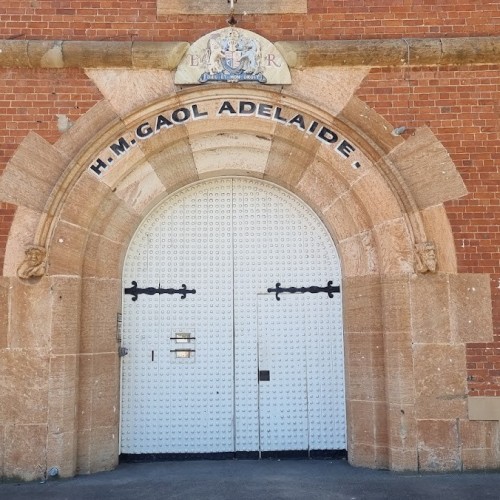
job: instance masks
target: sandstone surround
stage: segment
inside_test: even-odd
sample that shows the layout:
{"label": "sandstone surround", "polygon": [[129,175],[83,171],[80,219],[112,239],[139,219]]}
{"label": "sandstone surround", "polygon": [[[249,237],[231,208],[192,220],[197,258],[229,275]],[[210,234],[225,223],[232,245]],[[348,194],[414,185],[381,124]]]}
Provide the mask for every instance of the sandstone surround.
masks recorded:
{"label": "sandstone surround", "polygon": [[498,460],[500,443],[498,433],[498,422],[488,421],[471,421],[465,420],[460,422],[460,433],[462,453],[462,465],[464,470],[493,470],[498,468]]}
{"label": "sandstone surround", "polygon": [[465,186],[449,155],[443,146],[426,126],[419,129],[404,143],[398,146],[386,156],[396,165],[398,170],[405,180],[405,184],[411,192],[419,209],[427,208],[452,199],[456,199],[468,193]]}
{"label": "sandstone surround", "polygon": [[433,471],[440,471],[442,470],[455,471],[461,470],[461,459],[459,445],[460,440],[459,435],[459,425],[457,421],[448,419],[444,420],[419,420],[417,425],[418,447],[418,452],[419,462],[422,470]]}
{"label": "sandstone surround", "polygon": [[[105,98],[52,146],[30,133],[10,163],[0,183],[1,193],[19,207],[0,290],[0,309],[9,319],[0,326],[0,462],[2,475],[38,479],[52,466],[59,465],[64,476],[110,469],[118,464],[119,347],[118,316],[122,291],[121,266],[131,235],[151,206],[168,193],[207,176],[226,175],[259,176],[286,187],[307,202],[322,219],[337,243],[344,270],[343,290],[347,393],[349,460],[354,465],[395,470],[449,470],[498,467],[498,421],[471,421],[466,390],[465,343],[492,339],[489,276],[457,274],[451,231],[442,204],[464,193],[458,174],[434,136],[426,128],[407,141],[391,135],[387,122],[371,113],[362,120],[363,105],[352,96],[360,80],[360,69],[342,71],[343,81],[349,83],[329,112],[302,101],[312,78],[339,78],[339,71],[303,71],[295,91],[225,87],[196,89],[169,88],[172,94],[162,99],[154,86],[148,87],[150,102],[121,103],[111,73],[87,72],[98,83]],[[226,97],[282,104],[303,114],[323,120],[360,145],[361,172],[342,159],[335,151],[293,128],[255,117],[220,117],[179,126],[169,135],[159,134],[116,162],[117,169],[98,178],[86,168],[110,143],[160,110],[201,103],[213,110]],[[48,250],[48,276],[22,283],[16,276],[16,267],[28,234],[38,235]],[[432,236],[437,242],[438,273],[415,273],[413,244]],[[418,180],[426,179],[444,162],[446,171],[441,189],[422,191]],[[253,165],[209,151],[214,146],[247,153]],[[14,452],[17,439],[37,447],[32,454]],[[413,163],[413,151],[420,148],[425,165]],[[19,186],[19,178],[35,186]],[[103,132],[96,138],[93,124]]]}
{"label": "sandstone surround", "polygon": [[[174,91],[173,76],[171,72],[162,70],[140,69],[131,70],[125,69],[87,69],[86,73],[90,79],[94,81],[99,89],[106,98],[106,100],[121,117],[125,117],[136,108],[142,105],[145,105],[154,100]],[[123,99],[123,95],[127,95],[127,99]]]}

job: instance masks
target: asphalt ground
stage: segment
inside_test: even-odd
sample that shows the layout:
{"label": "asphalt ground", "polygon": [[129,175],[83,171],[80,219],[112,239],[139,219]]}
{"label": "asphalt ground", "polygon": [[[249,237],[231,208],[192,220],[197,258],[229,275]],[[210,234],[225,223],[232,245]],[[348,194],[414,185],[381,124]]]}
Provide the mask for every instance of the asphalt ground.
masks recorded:
{"label": "asphalt ground", "polygon": [[311,500],[328,499],[357,500],[362,499],[381,499],[500,500],[500,472],[472,472],[436,474],[398,473],[351,467],[345,460],[269,460],[178,461],[133,464],[129,463],[120,464],[116,470],[68,479],[50,479],[44,482],[16,483],[0,483],[0,499],[31,500],[35,499],[60,500],[107,500],[204,499],[266,500],[289,499]]}

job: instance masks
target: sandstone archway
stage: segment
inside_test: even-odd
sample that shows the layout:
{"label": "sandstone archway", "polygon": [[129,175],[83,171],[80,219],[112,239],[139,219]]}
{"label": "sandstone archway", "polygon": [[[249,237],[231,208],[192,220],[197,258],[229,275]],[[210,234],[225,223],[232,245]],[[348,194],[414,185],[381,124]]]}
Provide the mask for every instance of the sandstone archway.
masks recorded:
{"label": "sandstone archway", "polygon": [[[18,383],[33,391],[33,384],[42,386],[38,399],[24,403],[44,409],[38,419],[49,423],[30,429],[41,451],[33,460],[60,467],[64,476],[113,468],[118,459],[119,371],[117,314],[120,310],[122,261],[132,234],[149,209],[164,196],[199,179],[223,175],[258,177],[279,184],[306,201],[324,222],[335,240],[343,267],[349,460],[355,465],[417,470],[418,456],[434,446],[427,442],[424,450],[419,436],[435,419],[466,418],[465,342],[471,337],[474,325],[460,326],[458,319],[489,291],[489,282],[481,276],[456,275],[454,243],[442,202],[464,195],[465,188],[446,151],[427,128],[419,130],[407,141],[391,135],[389,125],[346,90],[322,107],[327,75],[321,68],[296,76],[295,84],[287,90],[232,85],[190,89],[171,88],[168,96],[118,105],[119,97],[111,92],[53,146],[31,133],[20,146],[0,182],[1,198],[18,206],[7,248],[4,273],[10,283],[11,299],[33,324],[44,322],[41,335],[22,325],[19,342],[26,354],[11,363],[24,363],[26,374]],[[15,276],[26,246],[46,248],[48,269],[44,277],[21,281]],[[437,272],[418,261],[418,246],[432,242],[437,255]],[[439,324],[444,326],[434,339],[429,328],[428,315],[439,301]],[[445,381],[428,378],[443,360],[448,360]],[[351,146],[338,149],[344,139]],[[317,133],[326,126],[322,141]],[[456,325],[449,333],[444,325]]]}

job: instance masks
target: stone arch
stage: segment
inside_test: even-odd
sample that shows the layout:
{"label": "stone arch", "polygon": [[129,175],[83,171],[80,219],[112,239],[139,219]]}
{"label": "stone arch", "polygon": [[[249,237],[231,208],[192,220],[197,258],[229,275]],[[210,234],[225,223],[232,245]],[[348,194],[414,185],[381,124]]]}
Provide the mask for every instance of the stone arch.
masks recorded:
{"label": "stone arch", "polygon": [[[336,111],[321,109],[317,89],[306,102],[307,78],[289,91],[281,89],[264,90],[250,86],[222,86],[180,90],[119,116],[108,100],[101,101],[53,146],[32,133],[24,140],[0,181],[1,198],[19,206],[8,243],[4,273],[26,296],[42,294],[51,305],[50,348],[45,353],[50,361],[49,385],[64,379],[63,387],[54,386],[50,394],[64,410],[58,421],[48,427],[47,465],[60,464],[63,475],[113,468],[118,458],[118,430],[119,360],[117,354],[117,314],[120,310],[121,270],[124,254],[133,232],[150,207],[169,193],[202,178],[227,174],[259,177],[283,186],[307,202],[323,220],[336,242],[343,267],[349,437],[349,456],[352,464],[397,469],[417,469],[417,438],[402,436],[396,429],[416,427],[410,294],[415,286],[414,244],[433,241],[437,250],[440,287],[456,269],[454,243],[442,202],[465,194],[464,186],[445,150],[428,129],[418,130],[408,141],[390,135],[386,123],[352,95]],[[102,176],[89,169],[101,157],[106,163],[110,145],[124,137],[131,144],[131,130],[182,107],[194,113],[193,106],[207,117],[172,126],[120,154]],[[279,106],[288,117],[300,114],[308,123],[324,124],[355,146],[359,169],[335,151],[335,147],[296,127],[264,115]],[[47,248],[48,264],[46,276],[27,284],[17,282],[16,269],[28,244]],[[263,103],[264,116],[219,114],[221,101]],[[458,402],[453,409],[462,417],[466,409]],[[411,314],[423,314],[426,306],[424,301]],[[462,364],[458,363],[454,370],[462,376]],[[79,411],[71,418],[71,407]]]}
{"label": "stone arch", "polygon": [[[135,203],[131,210],[140,216],[141,208],[136,205],[142,201],[127,199],[127,181],[139,180],[138,168],[152,183],[155,175],[160,184],[153,188],[159,196],[196,179],[223,173],[235,173],[265,178],[284,186],[308,200],[323,219],[328,219],[329,204],[343,207],[349,228],[332,223],[331,228],[335,237],[338,230],[342,237],[364,233],[381,222],[404,217],[409,236],[413,244],[427,240],[426,230],[421,211],[437,205],[446,199],[464,194],[464,188],[444,149],[427,129],[417,131],[416,137],[409,140],[407,145],[391,138],[388,145],[367,134],[366,124],[356,123],[348,113],[333,116],[317,107],[282,93],[247,89],[243,94],[229,87],[224,91],[191,91],[160,99],[120,120],[105,101],[90,112],[52,148],[61,158],[52,159],[58,178],[39,195],[37,203],[31,201],[25,204],[41,214],[34,243],[46,247],[53,240],[56,223],[61,220],[72,222],[80,227],[90,229],[87,219],[96,211],[102,212],[101,199],[110,190],[125,204]],[[333,148],[313,140],[311,136],[292,126],[285,127],[275,121],[258,119],[254,116],[220,117],[216,120],[193,122],[153,137],[113,166],[113,172],[105,173],[100,186],[87,167],[106,146],[145,120],[163,111],[200,103],[213,115],[222,100],[239,99],[242,94],[246,100],[262,102],[272,106],[288,106],[296,112],[327,124],[356,144],[365,166],[359,173],[335,155]],[[404,178],[396,165],[399,159],[423,149],[425,160],[432,154],[439,153],[439,158],[434,161],[447,177],[447,189],[434,189],[424,206],[415,197],[415,187],[419,196],[435,179],[428,179],[427,185],[418,186],[431,168],[422,165],[414,178]],[[87,199],[87,207],[76,218],[67,207],[79,206],[68,199],[87,189],[96,190],[95,203]],[[88,126],[105,126],[103,133],[80,155],[71,158],[77,151],[78,142],[89,135]],[[26,150],[48,149],[40,138],[30,134]],[[448,240],[440,245],[451,247],[448,234]],[[378,125],[387,128],[379,116]],[[30,155],[21,145],[20,152]],[[243,147],[246,154],[244,159],[240,153]],[[343,111],[351,106],[352,99]],[[27,198],[34,193],[24,193]]]}

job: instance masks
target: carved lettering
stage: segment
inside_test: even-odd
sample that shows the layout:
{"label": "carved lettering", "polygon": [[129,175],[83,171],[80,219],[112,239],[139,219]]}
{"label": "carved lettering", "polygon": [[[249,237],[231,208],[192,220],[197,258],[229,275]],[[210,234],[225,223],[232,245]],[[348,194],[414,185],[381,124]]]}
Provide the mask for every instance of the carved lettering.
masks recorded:
{"label": "carved lettering", "polygon": [[136,136],[141,139],[146,139],[152,135],[153,134],[153,130],[148,122],[146,122],[142,124],[136,129]]}
{"label": "carved lettering", "polygon": [[98,175],[100,175],[102,174],[101,170],[104,169],[106,169],[108,166],[104,161],[99,158],[98,158],[93,165],[92,163],[89,168],[95,173]]}
{"label": "carved lettering", "polygon": [[271,118],[272,114],[271,116],[272,106],[268,104],[259,103],[257,114],[266,118]]}
{"label": "carved lettering", "polygon": [[239,114],[242,115],[251,115],[255,113],[256,109],[256,104],[250,101],[240,101],[239,108]]}
{"label": "carved lettering", "polygon": [[327,127],[323,126],[317,136],[318,138],[326,143],[332,144],[338,141],[338,135]]}
{"label": "carved lettering", "polygon": [[188,120],[191,116],[191,111],[187,108],[179,108],[172,113],[172,120],[176,123],[183,123]]}
{"label": "carved lettering", "polygon": [[344,158],[348,158],[350,155],[350,153],[355,151],[355,149],[350,143],[345,140],[343,140],[336,149],[337,152]]}
{"label": "carved lettering", "polygon": [[309,127],[307,131],[309,133],[314,133],[317,128],[319,124],[318,122],[314,121],[313,121]]}
{"label": "carved lettering", "polygon": [[[345,139],[339,137],[336,131],[319,122],[308,118],[299,112],[291,117],[279,106],[251,100],[225,100],[220,105],[216,115],[257,117],[263,119],[270,119],[283,125],[292,125],[304,133],[311,134],[324,144],[329,145],[337,144],[335,150],[342,158],[346,159],[354,156],[349,164],[356,169],[361,168],[361,163],[355,158],[356,147]],[[202,109],[199,104],[193,104],[188,107],[180,107],[167,114],[158,114],[137,126],[132,132],[135,138],[127,139],[128,135],[122,136],[110,145],[109,149],[114,155],[98,157],[88,167],[96,176],[101,176],[105,170],[111,167],[117,159],[121,159],[133,146],[137,144],[137,139],[144,141],[165,129],[169,129],[178,125],[184,124],[190,120],[196,120],[208,118],[210,113]]]}
{"label": "carved lettering", "polygon": [[208,112],[200,112],[197,104],[195,104],[192,106],[193,118],[196,119],[201,119],[208,116]]}
{"label": "carved lettering", "polygon": [[266,63],[268,67],[274,66],[275,67],[279,68],[282,66],[281,59],[277,60],[276,54],[273,54],[271,53],[266,56]]}
{"label": "carved lettering", "polygon": [[120,137],[117,142],[111,145],[110,144],[110,148],[116,156],[119,156],[126,152],[130,147],[130,145],[124,137]]}
{"label": "carved lettering", "polygon": [[198,67],[200,63],[200,59],[197,55],[193,54],[191,54],[190,57],[190,66],[193,67]]}
{"label": "carved lettering", "polygon": [[236,112],[234,108],[229,101],[224,101],[224,102],[221,106],[217,114],[220,115],[226,113],[232,114],[236,114]]}
{"label": "carved lettering", "polygon": [[161,114],[157,116],[156,125],[155,129],[156,129],[157,133],[162,127],[169,128],[173,126],[173,123]]}
{"label": "carved lettering", "polygon": [[288,123],[292,125],[295,125],[298,129],[303,130],[305,130],[305,123],[304,118],[301,114],[297,114],[299,115],[294,116]]}
{"label": "carved lettering", "polygon": [[273,119],[280,122],[285,123],[289,120],[281,115],[282,109],[281,107],[276,107]]}

